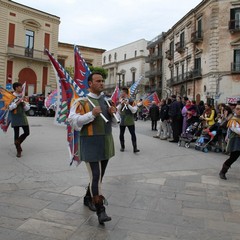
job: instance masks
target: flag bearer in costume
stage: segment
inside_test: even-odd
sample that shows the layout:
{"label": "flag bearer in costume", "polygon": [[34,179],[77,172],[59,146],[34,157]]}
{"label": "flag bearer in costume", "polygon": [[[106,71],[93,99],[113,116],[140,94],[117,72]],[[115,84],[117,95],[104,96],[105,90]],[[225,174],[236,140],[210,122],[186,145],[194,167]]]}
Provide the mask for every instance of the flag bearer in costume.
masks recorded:
{"label": "flag bearer in costume", "polygon": [[125,144],[124,135],[126,127],[128,127],[128,129],[131,135],[131,137],[133,148],[133,152],[136,153],[140,151],[137,147],[137,141],[135,132],[135,128],[134,115],[137,111],[138,110],[138,106],[134,104],[134,103],[133,99],[129,98],[128,93],[129,91],[127,87],[123,87],[121,90],[120,101],[119,99],[120,104],[117,107],[118,112],[120,116],[120,134],[119,136],[121,147],[120,151],[124,152],[125,148]]}
{"label": "flag bearer in costume", "polygon": [[238,102],[235,109],[234,108],[235,114],[230,120],[229,120],[227,125],[228,127],[228,135],[227,152],[230,152],[230,157],[225,161],[219,174],[220,178],[226,180],[227,180],[226,175],[225,175],[233,163],[237,160],[240,155],[240,102]]}
{"label": "flag bearer in costume", "polygon": [[[21,156],[22,149],[21,144],[26,138],[30,133],[29,126],[26,114],[25,112],[29,110],[30,109],[30,105],[26,102],[24,100],[22,94],[22,84],[18,82],[14,82],[13,85],[14,93],[13,93],[17,98],[13,100],[11,104],[9,105],[10,115],[11,125],[14,130],[14,142],[17,150],[17,154],[16,156],[20,158]],[[20,127],[23,129],[23,133],[19,137]]]}
{"label": "flag bearer in costume", "polygon": [[[80,130],[79,145],[79,154],[80,160],[85,162],[90,176],[90,183],[83,203],[88,206],[92,210],[96,209],[99,223],[102,224],[112,219],[106,213],[104,205],[105,199],[102,195],[101,190],[101,184],[109,159],[115,155],[113,138],[112,133],[112,120],[114,121],[113,115],[116,111],[116,108],[112,106],[108,108],[105,97],[102,93],[104,86],[103,76],[99,73],[93,73],[88,76],[89,93],[86,98],[81,98],[72,105],[69,117],[70,124],[76,129]],[[103,114],[108,121],[107,123],[100,114]],[[95,107],[90,103],[91,101],[95,106]]]}

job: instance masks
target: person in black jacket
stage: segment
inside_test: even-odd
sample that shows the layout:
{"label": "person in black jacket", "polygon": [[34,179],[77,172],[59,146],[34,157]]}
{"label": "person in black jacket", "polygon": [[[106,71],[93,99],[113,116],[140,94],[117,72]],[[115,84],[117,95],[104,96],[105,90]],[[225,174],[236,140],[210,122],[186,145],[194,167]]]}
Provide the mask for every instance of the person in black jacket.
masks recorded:
{"label": "person in black jacket", "polygon": [[172,98],[172,102],[169,107],[169,117],[170,117],[173,134],[173,140],[170,140],[170,142],[177,142],[179,141],[179,137],[181,133],[182,129],[182,121],[183,121],[181,112],[182,104],[182,103],[176,100],[176,95],[172,95],[171,98]]}
{"label": "person in black jacket", "polygon": [[151,122],[152,130],[157,131],[157,122],[159,119],[159,108],[154,100],[153,102],[152,100],[152,104],[150,108],[149,109],[149,115],[151,119]]}

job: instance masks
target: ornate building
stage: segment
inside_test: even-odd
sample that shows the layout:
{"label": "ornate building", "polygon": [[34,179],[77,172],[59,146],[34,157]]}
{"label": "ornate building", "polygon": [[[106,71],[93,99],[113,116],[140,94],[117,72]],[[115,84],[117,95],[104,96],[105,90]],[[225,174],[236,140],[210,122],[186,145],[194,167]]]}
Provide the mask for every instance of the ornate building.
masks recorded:
{"label": "ornate building", "polygon": [[[225,102],[228,97],[240,95],[240,5],[240,1],[236,0],[204,0],[189,12],[170,29],[161,35],[162,52],[165,54],[162,63],[158,68],[162,75],[162,96],[166,96],[173,93],[178,95],[187,96],[191,99],[202,100],[212,99],[218,102]],[[159,47],[159,41],[152,48]],[[151,56],[151,47],[148,52]]]}

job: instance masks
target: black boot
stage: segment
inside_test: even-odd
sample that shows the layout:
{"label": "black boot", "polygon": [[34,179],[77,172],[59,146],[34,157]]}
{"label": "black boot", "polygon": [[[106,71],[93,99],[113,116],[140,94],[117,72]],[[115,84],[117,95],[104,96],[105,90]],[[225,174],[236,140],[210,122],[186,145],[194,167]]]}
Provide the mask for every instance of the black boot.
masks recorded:
{"label": "black boot", "polygon": [[88,185],[86,195],[84,197],[83,202],[85,206],[86,206],[92,211],[96,212],[96,208],[92,201],[92,198],[90,192],[89,186]]}
{"label": "black boot", "polygon": [[121,141],[120,144],[121,144],[121,148],[120,151],[123,152],[124,152],[125,148],[125,146],[124,141]]}
{"label": "black boot", "polygon": [[221,171],[219,173],[219,177],[222,179],[227,180],[226,175],[225,175],[230,167],[225,164],[223,164]]}
{"label": "black boot", "polygon": [[134,153],[141,152],[139,151],[141,150],[137,149],[137,145],[136,142],[134,142],[132,143],[133,147],[133,151]]}
{"label": "black boot", "polygon": [[100,197],[98,194],[97,196],[93,196],[93,203],[95,204],[97,211],[97,213],[99,224],[104,224],[104,222],[111,221],[111,217],[110,217],[106,214],[105,207],[103,205],[104,197],[100,195]]}
{"label": "black boot", "polygon": [[15,144],[17,151],[17,155],[16,155],[19,159],[21,156],[22,149],[21,146],[21,142],[18,138],[15,142]]}

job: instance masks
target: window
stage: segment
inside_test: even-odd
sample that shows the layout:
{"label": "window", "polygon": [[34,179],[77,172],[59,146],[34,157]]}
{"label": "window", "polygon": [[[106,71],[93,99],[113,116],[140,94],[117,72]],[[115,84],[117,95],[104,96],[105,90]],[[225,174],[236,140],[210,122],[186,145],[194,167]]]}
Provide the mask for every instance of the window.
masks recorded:
{"label": "window", "polygon": [[134,55],[136,58],[137,56],[137,50],[135,50]]}
{"label": "window", "polygon": [[127,54],[124,54],[124,60],[126,60],[127,56]]}
{"label": "window", "polygon": [[25,41],[25,56],[29,57],[33,57],[34,41],[34,32],[30,30],[26,30]]}
{"label": "window", "polygon": [[231,70],[239,72],[240,70],[240,49],[236,49],[235,51],[234,49],[234,54],[233,65],[233,69]]}
{"label": "window", "polygon": [[8,42],[8,46],[10,47],[14,47],[14,43],[15,39],[14,41],[15,37],[15,24],[9,23],[9,27]]}
{"label": "window", "polygon": [[200,17],[197,21],[197,38],[202,38],[202,20]]}
{"label": "window", "polygon": [[180,35],[180,47],[183,48],[184,48],[185,44],[184,40],[185,42],[185,34],[183,31]]}
{"label": "window", "polygon": [[182,75],[181,74],[182,77],[182,81],[184,78],[184,73],[185,69],[184,68],[184,64],[181,65],[181,69]]}
{"label": "window", "polygon": [[194,77],[201,76],[201,58],[196,58],[194,62],[194,74],[193,72]]}
{"label": "window", "polygon": [[173,58],[174,52],[174,41],[171,41],[169,45],[170,54]]}
{"label": "window", "polygon": [[178,82],[179,74],[179,65],[177,65],[176,68],[176,76]]}
{"label": "window", "polygon": [[230,18],[229,29],[240,29],[240,8],[233,8],[235,9],[231,9],[230,12]]}
{"label": "window", "polygon": [[110,53],[108,58],[109,62],[111,62],[111,59],[112,57]]}
{"label": "window", "polygon": [[117,60],[117,53],[115,51],[114,56],[114,60]]}
{"label": "window", "polygon": [[104,56],[103,61],[104,64],[106,64],[106,56]]}

